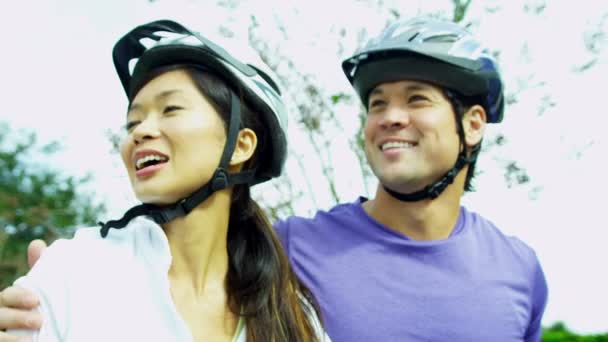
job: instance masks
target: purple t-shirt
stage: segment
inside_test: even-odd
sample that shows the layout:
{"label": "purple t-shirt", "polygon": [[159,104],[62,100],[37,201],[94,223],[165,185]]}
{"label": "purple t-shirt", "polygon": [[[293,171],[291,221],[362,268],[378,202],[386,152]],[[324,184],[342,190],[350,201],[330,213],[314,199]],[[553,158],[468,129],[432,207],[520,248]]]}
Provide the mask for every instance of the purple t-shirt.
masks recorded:
{"label": "purple t-shirt", "polygon": [[547,285],[539,262],[533,250],[517,238],[505,236],[488,220],[462,207],[453,233],[448,239],[435,241],[414,241],[374,220],[363,209],[361,204],[365,199],[361,198],[353,203],[339,205],[327,212],[319,211],[313,219],[294,217],[274,224],[296,273],[315,295],[321,308],[328,333],[334,342],[374,341],[436,341],[465,342],[540,341],[541,321],[547,298]]}

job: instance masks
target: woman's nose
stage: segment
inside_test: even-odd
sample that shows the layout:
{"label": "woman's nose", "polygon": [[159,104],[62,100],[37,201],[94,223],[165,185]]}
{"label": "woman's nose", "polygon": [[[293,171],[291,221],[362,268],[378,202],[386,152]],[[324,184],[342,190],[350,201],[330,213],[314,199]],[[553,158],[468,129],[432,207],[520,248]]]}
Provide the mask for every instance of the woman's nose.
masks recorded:
{"label": "woman's nose", "polygon": [[153,115],[149,115],[135,126],[132,133],[135,144],[139,144],[146,140],[154,139],[160,137],[160,126],[158,120]]}

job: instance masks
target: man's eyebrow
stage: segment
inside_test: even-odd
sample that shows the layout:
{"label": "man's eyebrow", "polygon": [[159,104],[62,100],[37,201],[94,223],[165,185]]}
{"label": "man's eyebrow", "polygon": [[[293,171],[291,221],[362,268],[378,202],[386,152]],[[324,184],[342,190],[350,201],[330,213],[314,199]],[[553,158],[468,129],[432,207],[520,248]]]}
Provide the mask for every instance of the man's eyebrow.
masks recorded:
{"label": "man's eyebrow", "polygon": [[370,93],[368,97],[369,98],[370,98],[374,95],[381,95],[383,92],[381,86],[377,87],[375,87]]}
{"label": "man's eyebrow", "polygon": [[431,89],[429,86],[423,84],[419,84],[415,83],[417,84],[412,84],[405,87],[405,90],[410,92],[413,91],[423,91]]}
{"label": "man's eyebrow", "polygon": [[[427,91],[431,89],[431,87],[422,83],[416,83],[412,84],[409,84],[404,87],[404,90],[408,92],[419,91]],[[382,95],[384,91],[383,90],[382,86],[376,86],[370,93],[368,97],[368,98],[373,96],[374,95]]]}
{"label": "man's eyebrow", "polygon": [[[173,94],[176,93],[183,92],[179,89],[169,89],[171,90],[166,90],[158,94],[154,97],[156,101],[157,100],[162,99],[168,97]],[[133,103],[129,105],[128,112],[129,112],[140,109],[142,105],[138,103]]]}

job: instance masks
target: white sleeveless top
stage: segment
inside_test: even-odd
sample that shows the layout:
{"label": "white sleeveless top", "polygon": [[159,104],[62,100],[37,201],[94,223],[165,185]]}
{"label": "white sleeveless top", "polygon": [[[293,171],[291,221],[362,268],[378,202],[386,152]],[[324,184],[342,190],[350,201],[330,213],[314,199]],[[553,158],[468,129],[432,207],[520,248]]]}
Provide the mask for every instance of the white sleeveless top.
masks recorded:
{"label": "white sleeveless top", "polygon": [[[101,238],[97,227],[79,229],[73,239],[60,239],[47,248],[37,263],[27,275],[18,279],[14,284],[34,291],[39,296],[41,303],[38,309],[43,317],[43,325],[39,331],[12,331],[13,334],[32,336],[33,340],[42,342],[123,341],[193,341],[190,330],[177,311],[171,298],[168,271],[172,260],[167,238],[159,225],[147,218],[139,217],[132,220],[126,228],[119,230],[111,229],[105,239]],[[233,342],[246,342],[246,325],[240,320]],[[316,317],[310,317],[321,341],[330,341]]]}

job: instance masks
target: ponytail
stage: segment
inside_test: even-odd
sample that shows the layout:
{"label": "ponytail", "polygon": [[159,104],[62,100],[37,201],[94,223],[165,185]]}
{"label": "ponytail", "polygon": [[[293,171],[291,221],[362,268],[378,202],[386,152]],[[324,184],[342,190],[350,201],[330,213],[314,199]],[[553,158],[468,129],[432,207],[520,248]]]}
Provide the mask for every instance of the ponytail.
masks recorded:
{"label": "ponytail", "polygon": [[226,283],[230,308],[234,313],[243,317],[247,326],[248,341],[280,341],[307,342],[316,340],[316,334],[311,317],[320,317],[318,308],[311,293],[297,278],[293,271],[278,239],[264,212],[250,196],[249,186],[241,185],[234,188],[229,224],[227,245],[229,258],[229,269]]}

